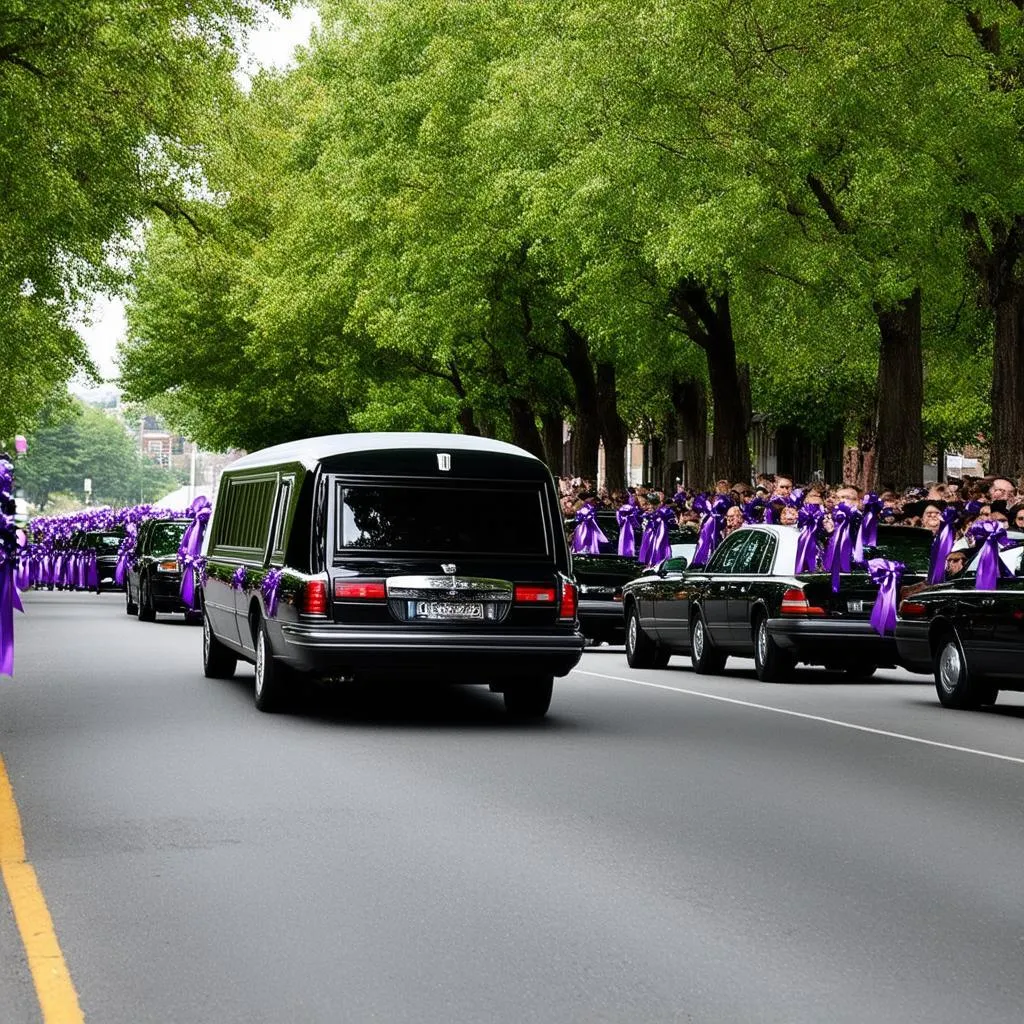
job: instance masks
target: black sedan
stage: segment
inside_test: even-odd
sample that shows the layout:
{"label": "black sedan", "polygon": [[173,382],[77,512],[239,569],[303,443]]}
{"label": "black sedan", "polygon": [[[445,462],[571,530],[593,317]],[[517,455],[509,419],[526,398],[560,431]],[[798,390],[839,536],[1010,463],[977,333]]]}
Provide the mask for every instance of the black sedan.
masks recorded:
{"label": "black sedan", "polygon": [[115,571],[121,542],[124,535],[123,529],[109,531],[94,531],[86,533],[81,540],[80,548],[95,551],[97,560],[97,592],[107,589],[120,589],[115,580]]}
{"label": "black sedan", "polygon": [[187,622],[201,623],[200,613],[187,608],[180,598],[181,568],[178,559],[178,549],[190,519],[152,519],[144,522],[139,527],[133,559],[126,574],[126,613],[136,615],[140,621],[154,621],[157,613],[184,613]]}
{"label": "black sedan", "polygon": [[[593,643],[622,644],[625,639],[625,623],[622,610],[623,585],[644,572],[644,566],[634,557],[623,557],[617,554],[619,527],[614,512],[598,512],[596,519],[607,539],[601,546],[598,554],[573,553],[573,576],[579,586],[578,618],[581,632]],[[672,529],[669,534],[673,558],[685,561],[692,556],[696,546],[696,531],[691,529]],[[570,536],[574,521],[566,523]],[[638,548],[641,539],[639,532],[636,539]]]}
{"label": "black sedan", "polygon": [[971,551],[968,566],[954,577],[905,598],[900,606],[896,630],[897,647],[903,664],[911,671],[934,674],[938,699],[944,707],[966,710],[995,703],[999,690],[1024,691],[1024,533],[1009,533],[1008,538],[1015,543],[1001,552],[1000,558],[1011,575],[997,579],[993,589],[977,589],[978,563],[983,551]]}
{"label": "black sedan", "polygon": [[[724,539],[705,567],[688,569],[670,559],[657,571],[641,576],[623,587],[627,661],[633,667],[664,667],[673,653],[689,653],[697,673],[720,674],[729,656],[753,657],[759,680],[781,681],[797,663],[820,665],[858,677],[869,677],[878,667],[897,665],[895,638],[877,633],[869,620],[879,591],[865,571],[841,574],[838,593],[833,591],[829,573],[795,573],[799,533],[796,527],[754,524],[740,529]],[[886,558],[906,564],[904,583],[911,586],[926,579],[933,534],[927,530],[905,527],[878,527],[878,546],[865,549],[865,558]]]}

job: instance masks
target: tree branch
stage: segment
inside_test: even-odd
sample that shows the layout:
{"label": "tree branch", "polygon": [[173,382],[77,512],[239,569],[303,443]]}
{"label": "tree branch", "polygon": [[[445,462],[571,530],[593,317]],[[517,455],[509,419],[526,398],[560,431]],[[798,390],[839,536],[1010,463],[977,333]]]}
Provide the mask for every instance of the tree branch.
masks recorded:
{"label": "tree branch", "polygon": [[812,173],[808,173],[806,180],[808,186],[826,215],[837,231],[841,234],[852,234],[852,228],[819,178]]}

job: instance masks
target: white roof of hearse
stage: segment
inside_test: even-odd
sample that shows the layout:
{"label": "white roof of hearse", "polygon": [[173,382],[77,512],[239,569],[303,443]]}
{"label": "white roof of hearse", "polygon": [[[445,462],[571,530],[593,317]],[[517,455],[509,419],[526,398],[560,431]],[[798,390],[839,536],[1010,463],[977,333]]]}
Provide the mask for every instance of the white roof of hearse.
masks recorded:
{"label": "white roof of hearse", "polygon": [[483,452],[513,456],[539,462],[535,456],[521,448],[502,441],[466,435],[424,432],[366,432],[328,435],[293,441],[259,450],[242,457],[226,467],[226,471],[260,467],[283,463],[299,463],[312,470],[319,461],[332,456],[371,451],[403,449],[428,449],[440,452],[462,451]]}

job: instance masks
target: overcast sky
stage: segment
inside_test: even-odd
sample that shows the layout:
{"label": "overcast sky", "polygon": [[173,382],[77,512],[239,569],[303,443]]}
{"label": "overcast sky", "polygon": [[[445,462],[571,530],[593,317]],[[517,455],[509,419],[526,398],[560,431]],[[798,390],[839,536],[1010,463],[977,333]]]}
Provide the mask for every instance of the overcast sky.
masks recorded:
{"label": "overcast sky", "polygon": [[[253,70],[263,67],[285,67],[290,63],[296,47],[305,44],[318,17],[311,7],[297,6],[288,20],[274,15],[262,29],[250,35],[246,52]],[[114,356],[117,342],[125,335],[124,304],[119,300],[100,295],[94,302],[90,317],[91,323],[79,325],[77,329],[88,345],[91,356],[104,377],[111,378],[116,375]]]}

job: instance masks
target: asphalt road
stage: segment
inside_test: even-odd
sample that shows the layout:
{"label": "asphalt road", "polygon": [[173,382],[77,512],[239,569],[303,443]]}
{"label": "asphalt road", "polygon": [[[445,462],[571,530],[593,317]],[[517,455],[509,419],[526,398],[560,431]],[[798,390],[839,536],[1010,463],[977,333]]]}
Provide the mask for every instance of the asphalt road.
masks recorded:
{"label": "asphalt road", "polygon": [[[528,728],[505,722],[499,697],[480,689],[421,692],[412,679],[378,691],[311,701],[289,716],[260,715],[252,706],[250,667],[231,682],[207,681],[201,673],[201,631],[169,616],[147,625],[125,617],[119,595],[29,594],[17,627],[16,677],[0,679],[0,749],[20,811],[25,841],[86,1019],[101,1024],[558,1022],[780,1022],[1014,1022],[1024,1020],[1024,700],[1010,694],[991,712],[942,711],[929,680],[894,671],[855,685],[806,669],[781,686],[760,684],[742,661],[720,678],[697,677],[682,658],[663,671],[632,672],[619,649],[589,652],[575,675],[558,683],[549,719]],[[0,1023],[43,1020],[5,892],[0,888]]]}

